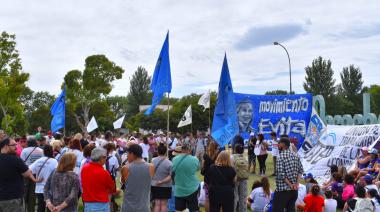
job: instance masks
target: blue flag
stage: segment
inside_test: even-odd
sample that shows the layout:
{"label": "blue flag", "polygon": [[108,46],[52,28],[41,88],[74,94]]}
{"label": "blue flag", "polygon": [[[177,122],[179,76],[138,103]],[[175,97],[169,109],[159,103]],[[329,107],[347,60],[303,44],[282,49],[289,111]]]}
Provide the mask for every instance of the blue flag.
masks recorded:
{"label": "blue flag", "polygon": [[218,92],[218,96],[216,105],[214,115],[211,133],[212,136],[221,147],[229,143],[239,132],[238,122],[234,96],[233,89],[229,72],[226,55],[225,56],[219,83]]}
{"label": "blue flag", "polygon": [[58,131],[60,129],[65,127],[65,100],[66,92],[66,88],[64,85],[64,88],[59,96],[53,104],[50,110],[51,114],[53,117],[51,123],[51,131],[54,133]]}
{"label": "blue flag", "polygon": [[145,113],[146,115],[150,115],[154,110],[161,100],[165,92],[170,93],[172,88],[171,75],[169,55],[169,32],[168,32],[155,67],[155,68],[151,85],[151,89],[153,93],[152,103]]}

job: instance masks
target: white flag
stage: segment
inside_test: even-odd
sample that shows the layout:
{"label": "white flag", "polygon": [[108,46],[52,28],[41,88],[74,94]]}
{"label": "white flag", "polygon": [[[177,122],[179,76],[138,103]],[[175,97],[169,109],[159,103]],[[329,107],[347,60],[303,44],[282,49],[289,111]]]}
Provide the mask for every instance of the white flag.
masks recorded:
{"label": "white flag", "polygon": [[190,105],[185,112],[186,113],[182,116],[181,120],[178,125],[178,128],[185,126],[192,123],[192,114],[191,105]]}
{"label": "white flag", "polygon": [[121,128],[125,117],[125,115],[123,116],[114,122],[113,123],[114,129],[118,129]]}
{"label": "white flag", "polygon": [[98,128],[98,125],[96,121],[94,116],[93,116],[87,126],[87,132],[89,133]]}
{"label": "white flag", "polygon": [[210,108],[210,91],[207,92],[201,96],[198,102],[198,105],[200,105],[204,107],[204,111],[208,108]]}

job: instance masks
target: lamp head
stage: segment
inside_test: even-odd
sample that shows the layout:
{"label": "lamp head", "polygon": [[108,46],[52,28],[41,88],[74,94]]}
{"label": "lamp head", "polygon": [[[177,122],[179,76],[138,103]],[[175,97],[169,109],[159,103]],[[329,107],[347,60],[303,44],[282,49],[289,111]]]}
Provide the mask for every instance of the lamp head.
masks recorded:
{"label": "lamp head", "polygon": [[275,45],[279,45],[279,43],[277,42],[272,43]]}

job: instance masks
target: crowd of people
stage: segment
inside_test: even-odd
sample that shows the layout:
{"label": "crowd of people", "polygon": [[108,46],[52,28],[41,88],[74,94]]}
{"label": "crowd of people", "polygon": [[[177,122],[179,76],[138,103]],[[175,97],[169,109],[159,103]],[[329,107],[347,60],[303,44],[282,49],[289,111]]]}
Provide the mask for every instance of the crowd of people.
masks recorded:
{"label": "crowd of people", "polygon": [[[80,202],[85,211],[137,211],[141,212],[150,211],[158,212],[175,211],[199,211],[202,206],[206,212],[244,212],[249,209],[254,212],[273,211],[285,211],[328,212],[340,209],[344,211],[380,211],[380,199],[378,188],[380,184],[380,163],[377,150],[362,148],[357,160],[357,167],[348,172],[342,167],[330,166],[331,179],[319,185],[310,172],[305,174],[295,144],[285,135],[278,137],[275,132],[271,132],[271,140],[265,140],[264,135],[251,133],[247,142],[240,136],[236,136],[231,143],[231,150],[219,145],[203,132],[199,132],[196,136],[189,134],[180,135],[163,133],[143,135],[136,133],[115,135],[108,130],[105,134],[83,135],[79,133],[66,138],[59,133],[53,135],[41,131],[34,135],[17,138],[8,137],[5,132],[0,132],[0,172],[0,212],[15,211],[39,211],[66,212],[78,211]],[[256,170],[256,158],[259,164],[258,174],[262,178],[249,185],[248,180]],[[266,162],[270,152],[273,158],[273,173],[267,173]],[[275,176],[275,190],[271,189],[269,175]],[[122,197],[122,205],[115,200]],[[203,182],[199,179],[198,172],[203,176]]]}

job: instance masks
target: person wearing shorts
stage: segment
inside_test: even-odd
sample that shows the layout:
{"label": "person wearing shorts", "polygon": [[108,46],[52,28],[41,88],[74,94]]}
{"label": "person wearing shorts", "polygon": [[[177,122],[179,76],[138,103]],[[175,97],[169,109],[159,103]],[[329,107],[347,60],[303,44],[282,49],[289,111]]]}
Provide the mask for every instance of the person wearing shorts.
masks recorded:
{"label": "person wearing shorts", "polygon": [[172,172],[174,173],[175,193],[175,209],[178,211],[182,211],[187,208],[190,212],[194,212],[199,211],[198,200],[198,195],[200,188],[200,183],[196,174],[199,169],[200,164],[198,159],[191,155],[191,147],[189,143],[184,143],[181,148],[182,149],[182,153],[173,158],[173,165]]}

